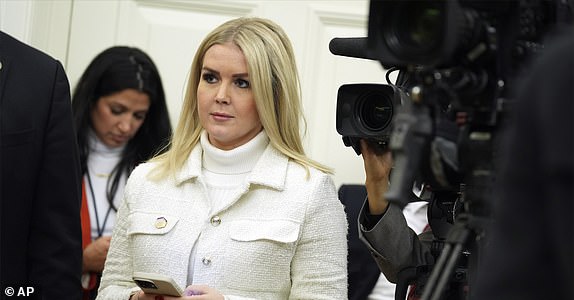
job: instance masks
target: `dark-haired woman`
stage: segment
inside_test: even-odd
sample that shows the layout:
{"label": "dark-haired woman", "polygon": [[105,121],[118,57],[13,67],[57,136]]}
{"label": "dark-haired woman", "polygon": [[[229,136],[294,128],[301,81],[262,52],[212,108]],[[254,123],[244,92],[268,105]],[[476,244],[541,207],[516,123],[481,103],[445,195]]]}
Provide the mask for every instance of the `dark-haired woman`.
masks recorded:
{"label": "dark-haired woman", "polygon": [[149,56],[138,48],[119,46],[115,46],[105,50],[95,57],[84,72],[74,90],[72,101],[73,112],[79,147],[83,178],[81,215],[83,244],[83,271],[82,284],[84,291],[84,299],[95,299],[100,277],[110,243],[112,230],[115,223],[116,211],[122,198],[124,186],[128,176],[136,165],[165,150],[171,133],[171,127],[161,79],[156,66]]}

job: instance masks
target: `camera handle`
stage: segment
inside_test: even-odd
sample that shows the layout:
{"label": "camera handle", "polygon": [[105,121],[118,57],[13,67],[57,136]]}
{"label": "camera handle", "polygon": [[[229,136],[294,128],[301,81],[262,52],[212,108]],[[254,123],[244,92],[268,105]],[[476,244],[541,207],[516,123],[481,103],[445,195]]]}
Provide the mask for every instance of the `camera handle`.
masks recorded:
{"label": "camera handle", "polygon": [[402,108],[395,118],[389,146],[393,154],[394,166],[390,180],[391,184],[385,196],[389,202],[397,205],[402,209],[410,202],[413,185],[417,176],[417,170],[419,170],[424,157],[428,157],[425,153],[429,147],[430,142],[433,134],[433,124],[430,109],[427,105],[407,102]]}

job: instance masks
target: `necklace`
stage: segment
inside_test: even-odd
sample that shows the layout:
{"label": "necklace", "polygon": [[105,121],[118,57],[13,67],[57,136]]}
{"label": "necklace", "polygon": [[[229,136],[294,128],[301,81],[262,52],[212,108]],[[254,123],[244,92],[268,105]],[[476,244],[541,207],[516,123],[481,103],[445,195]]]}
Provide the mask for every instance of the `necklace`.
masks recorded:
{"label": "necklace", "polygon": [[98,238],[102,236],[108,219],[110,214],[112,210],[112,206],[108,204],[108,208],[105,215],[103,222],[100,227],[100,224],[97,207],[96,199],[91,179],[89,169],[86,173],[89,187],[91,196],[92,196],[92,203],[94,207],[94,213],[96,221],[97,236]]}

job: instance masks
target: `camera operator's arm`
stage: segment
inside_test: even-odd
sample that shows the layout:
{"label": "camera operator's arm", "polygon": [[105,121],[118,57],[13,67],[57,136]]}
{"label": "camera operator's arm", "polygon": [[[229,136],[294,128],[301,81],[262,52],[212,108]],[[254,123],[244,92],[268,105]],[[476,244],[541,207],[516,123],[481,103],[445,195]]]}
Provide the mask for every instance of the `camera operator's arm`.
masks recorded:
{"label": "camera operator's arm", "polygon": [[414,231],[409,228],[400,207],[389,203],[384,196],[388,189],[390,172],[392,165],[391,151],[379,153],[370,145],[362,139],[361,144],[361,150],[364,161],[366,176],[367,200],[359,214],[360,236],[370,249],[373,256],[379,267],[387,279],[393,283],[397,283],[397,273],[406,268],[427,264],[425,257],[432,259],[429,248],[420,242]]}

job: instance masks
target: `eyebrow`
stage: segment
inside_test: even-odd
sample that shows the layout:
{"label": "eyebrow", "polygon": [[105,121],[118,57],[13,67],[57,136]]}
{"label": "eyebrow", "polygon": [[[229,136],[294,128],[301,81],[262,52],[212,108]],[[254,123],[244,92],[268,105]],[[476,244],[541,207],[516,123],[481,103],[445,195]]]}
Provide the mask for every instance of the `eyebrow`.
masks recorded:
{"label": "eyebrow", "polygon": [[[248,73],[236,73],[238,74],[233,74],[232,77],[236,78],[240,78],[249,77]],[[215,74],[219,76],[220,74],[219,72],[208,67],[203,67],[202,70],[210,72]]]}
{"label": "eyebrow", "polygon": [[[118,106],[123,110],[129,110],[129,107],[122,103],[118,102],[113,102],[108,104],[110,107],[113,106]],[[136,113],[146,113],[150,111],[149,107],[148,109],[138,110],[132,112]]]}

